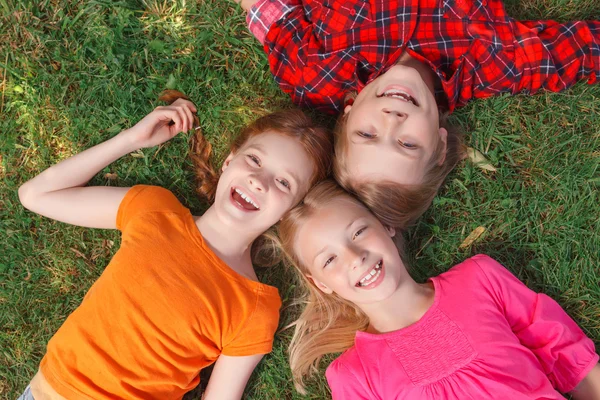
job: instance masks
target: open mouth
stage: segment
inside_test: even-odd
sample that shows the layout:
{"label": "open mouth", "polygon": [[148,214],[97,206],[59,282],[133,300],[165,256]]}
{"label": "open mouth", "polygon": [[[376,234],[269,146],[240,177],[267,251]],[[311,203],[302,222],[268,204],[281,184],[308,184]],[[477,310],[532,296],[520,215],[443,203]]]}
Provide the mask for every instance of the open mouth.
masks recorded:
{"label": "open mouth", "polygon": [[260,209],[259,204],[248,194],[239,188],[236,187],[231,189],[231,197],[234,203],[240,208],[250,211],[255,211]]}
{"label": "open mouth", "polygon": [[355,284],[356,287],[367,287],[371,285],[377,281],[380,276],[382,272],[383,261],[381,260]]}
{"label": "open mouth", "polygon": [[377,97],[387,97],[401,100],[412,104],[418,107],[419,104],[415,98],[409,93],[401,88],[394,87],[392,88],[388,88],[382,93],[377,95]]}

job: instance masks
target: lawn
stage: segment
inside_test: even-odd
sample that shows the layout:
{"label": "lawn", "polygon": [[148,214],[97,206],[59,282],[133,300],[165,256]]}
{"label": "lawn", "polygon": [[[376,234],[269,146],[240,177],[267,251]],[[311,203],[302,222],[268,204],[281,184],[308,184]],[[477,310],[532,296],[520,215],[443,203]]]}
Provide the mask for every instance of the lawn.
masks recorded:
{"label": "lawn", "polygon": [[[155,100],[163,88],[179,88],[196,102],[203,132],[212,140],[219,156],[224,156],[229,138],[256,116],[292,106],[273,81],[260,46],[245,28],[243,13],[230,1],[102,0],[76,1],[54,0],[0,0],[0,219],[0,397],[14,400],[35,373],[48,341],[102,271],[119,245],[119,232],[85,229],[54,222],[26,211],[18,202],[17,191],[20,184],[54,163],[106,139],[135,123],[157,105]],[[600,346],[600,87],[580,84],[565,93],[532,96],[501,97],[472,103],[454,114],[451,120],[465,128],[468,144],[482,152],[497,169],[491,173],[465,160],[449,177],[440,195],[418,225],[407,233],[409,261],[417,279],[435,275],[471,255],[484,252],[498,259],[532,288],[554,297]],[[188,155],[189,136],[181,135],[161,147],[132,153],[103,170],[92,184],[129,186],[140,182],[168,187],[198,214],[206,207],[194,195],[194,175]],[[285,356],[290,331],[284,331],[277,335],[274,352],[262,361],[247,388],[247,399],[302,399],[293,389]],[[596,0],[512,0],[506,5],[511,15],[523,19],[600,19],[600,3]],[[291,320],[297,310],[289,306],[294,290],[281,267],[260,272],[264,280],[279,287],[284,301],[282,326]],[[328,392],[322,377],[312,381],[309,398],[327,398]],[[472,230],[481,226],[486,230],[471,246],[459,247]]]}

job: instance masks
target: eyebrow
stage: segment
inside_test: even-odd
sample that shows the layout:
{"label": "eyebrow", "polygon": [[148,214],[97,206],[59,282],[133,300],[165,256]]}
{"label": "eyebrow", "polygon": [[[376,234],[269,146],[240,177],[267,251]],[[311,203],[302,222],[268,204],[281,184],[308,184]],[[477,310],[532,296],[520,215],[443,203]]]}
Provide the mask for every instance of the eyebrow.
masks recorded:
{"label": "eyebrow", "polygon": [[247,149],[252,149],[250,148],[256,149],[264,153],[265,153],[264,148],[262,145],[258,144],[252,144],[248,146]]}

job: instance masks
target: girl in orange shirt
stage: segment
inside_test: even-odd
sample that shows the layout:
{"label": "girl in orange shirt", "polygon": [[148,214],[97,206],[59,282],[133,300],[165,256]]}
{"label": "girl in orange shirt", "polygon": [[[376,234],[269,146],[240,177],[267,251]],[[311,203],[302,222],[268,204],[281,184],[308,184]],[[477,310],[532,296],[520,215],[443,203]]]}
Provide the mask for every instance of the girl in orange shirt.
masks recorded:
{"label": "girl in orange shirt", "polygon": [[100,144],[53,166],[21,186],[19,196],[23,205],[34,212],[63,222],[89,227],[119,229],[123,233],[121,246],[103,273],[90,289],[79,306],[67,319],[50,341],[38,372],[23,395],[23,399],[179,399],[199,383],[198,371],[211,364],[216,363],[205,393],[205,399],[239,399],[251,373],[264,354],[270,351],[279,316],[280,299],[276,288],[258,282],[251,260],[252,245],[257,238],[301,200],[311,186],[325,177],[328,172],[332,147],[328,134],[299,111],[279,112],[260,118],[244,130],[234,143],[218,175],[209,165],[210,146],[201,137],[195,147],[194,157],[202,180],[198,191],[214,201],[202,216],[194,216],[167,189],[151,186],[136,186],[129,188],[84,186],[93,176],[118,158],[138,149],[156,146],[196,126],[196,107],[179,93],[170,93],[171,105],[157,108],[131,128]]}

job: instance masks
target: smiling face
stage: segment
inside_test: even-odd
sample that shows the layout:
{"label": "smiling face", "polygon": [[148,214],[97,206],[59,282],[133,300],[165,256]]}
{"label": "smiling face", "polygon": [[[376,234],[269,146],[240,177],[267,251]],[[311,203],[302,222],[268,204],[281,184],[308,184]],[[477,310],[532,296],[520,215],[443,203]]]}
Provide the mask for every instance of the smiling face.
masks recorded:
{"label": "smiling face", "polygon": [[335,292],[341,297],[359,306],[382,301],[389,297],[397,290],[401,283],[408,275],[392,238],[395,232],[386,228],[364,207],[346,197],[337,197],[315,211],[297,231],[294,252],[298,255],[299,261],[308,271],[308,276],[322,292],[330,294]]}
{"label": "smiling face", "polygon": [[313,162],[298,140],[273,132],[266,132],[252,137],[235,153],[231,153],[224,162],[221,176],[218,183],[215,198],[216,213],[225,224],[242,226],[246,230],[260,234],[279,221],[285,212],[292,208],[306,194],[314,168]]}
{"label": "smiling face", "polygon": [[440,146],[444,155],[447,133],[445,129],[439,127],[439,111],[433,92],[433,84],[425,79],[419,69],[404,65],[396,65],[369,84],[359,93],[353,104],[346,107],[347,120],[343,134],[346,145],[345,163],[348,174],[358,181],[381,180],[390,181],[402,184],[418,184],[422,182],[425,174],[432,164],[443,163],[443,157],[436,157],[436,149]]}

